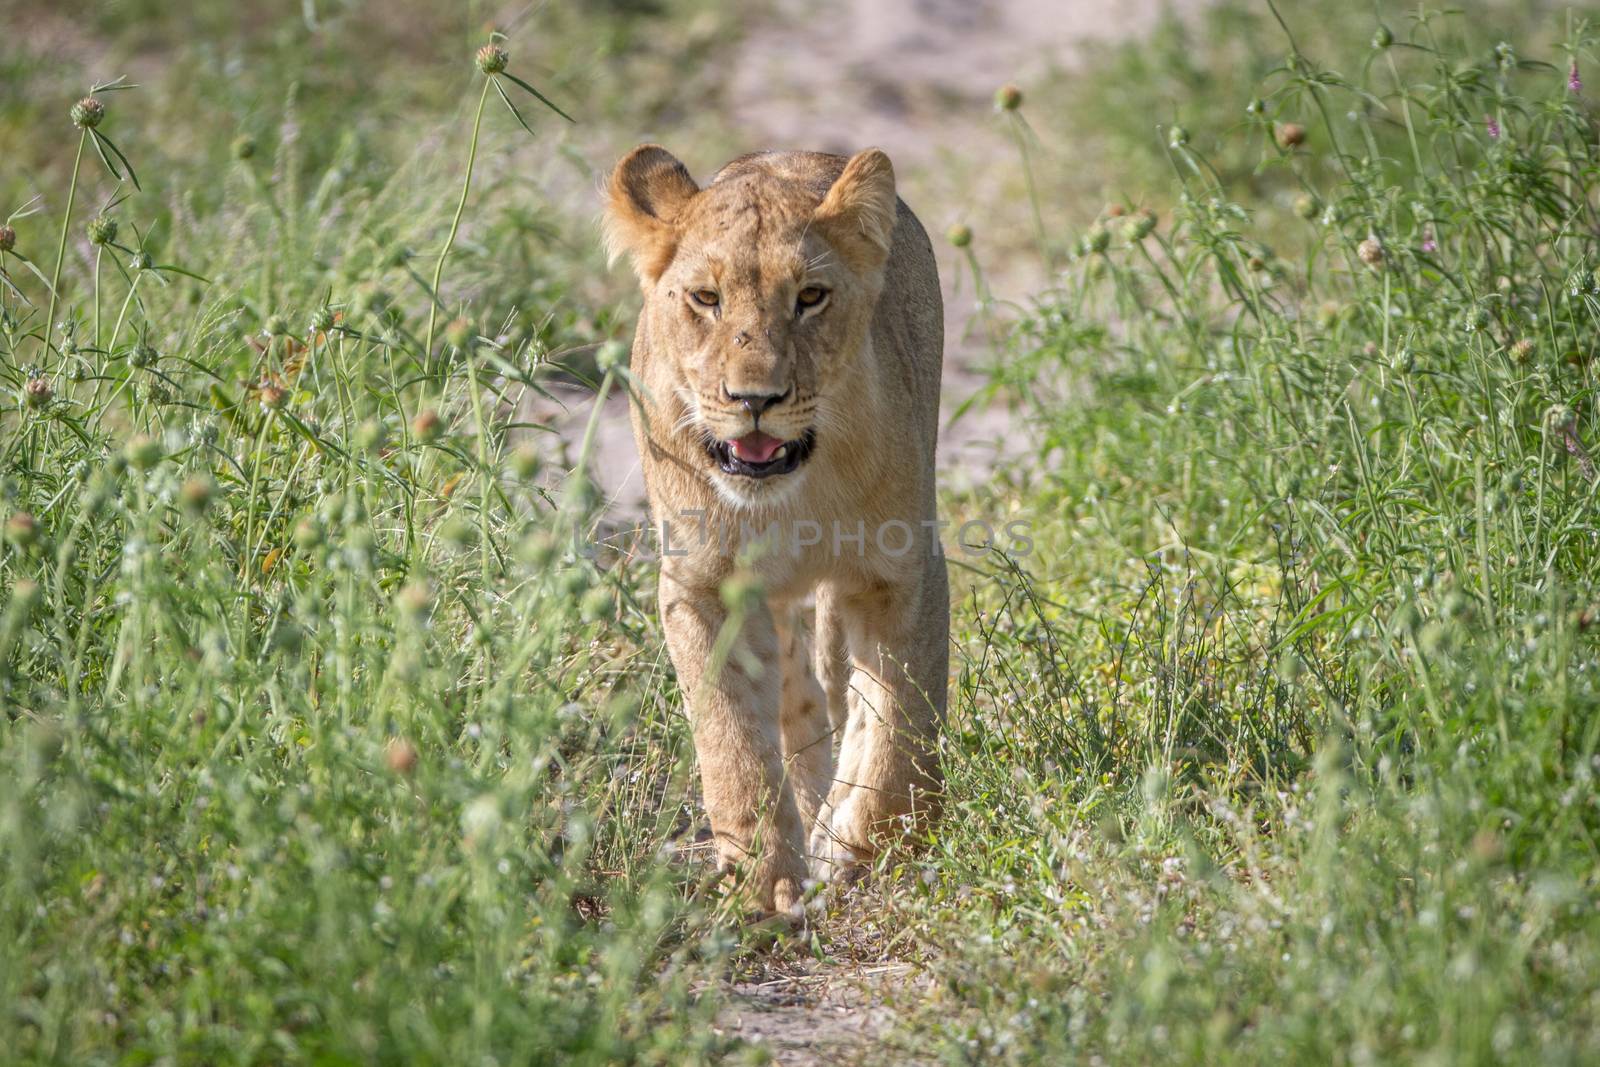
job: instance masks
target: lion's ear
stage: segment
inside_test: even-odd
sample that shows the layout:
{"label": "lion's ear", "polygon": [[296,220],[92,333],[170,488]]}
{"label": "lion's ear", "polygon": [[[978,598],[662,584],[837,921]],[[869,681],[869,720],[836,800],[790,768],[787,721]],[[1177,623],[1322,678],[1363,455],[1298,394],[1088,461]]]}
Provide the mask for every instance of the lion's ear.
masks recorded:
{"label": "lion's ear", "polygon": [[889,256],[896,220],[897,202],[893,167],[887,155],[878,148],[862,150],[850,159],[814,213],[814,226],[825,235],[854,269],[868,271],[881,267]]}
{"label": "lion's ear", "polygon": [[666,269],[676,252],[677,234],[673,221],[687,202],[700,190],[682,163],[664,148],[654,144],[638,146],[619,162],[610,178],[604,220],[607,247],[610,261],[628,253],[642,282],[653,283]]}

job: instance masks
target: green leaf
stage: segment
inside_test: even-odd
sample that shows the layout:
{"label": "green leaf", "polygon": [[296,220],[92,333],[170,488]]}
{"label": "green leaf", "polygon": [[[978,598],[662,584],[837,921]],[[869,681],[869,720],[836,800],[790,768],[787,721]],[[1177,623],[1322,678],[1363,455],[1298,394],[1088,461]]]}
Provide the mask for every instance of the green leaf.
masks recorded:
{"label": "green leaf", "polygon": [[569,122],[576,124],[576,120],[558,107],[534,87],[506,71],[502,76],[513,82],[535,97],[553,111]]}
{"label": "green leaf", "polygon": [[524,119],[509,97],[505,92],[497,80],[492,80],[492,84],[502,100],[519,123],[531,136],[535,136],[534,132]]}

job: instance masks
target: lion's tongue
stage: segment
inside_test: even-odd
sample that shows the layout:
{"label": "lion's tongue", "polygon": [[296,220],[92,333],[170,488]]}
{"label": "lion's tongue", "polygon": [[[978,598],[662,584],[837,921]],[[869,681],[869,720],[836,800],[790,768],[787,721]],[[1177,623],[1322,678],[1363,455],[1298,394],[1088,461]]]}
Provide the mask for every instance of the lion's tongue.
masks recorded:
{"label": "lion's tongue", "polygon": [[741,437],[733,439],[728,442],[732,452],[737,458],[750,463],[765,463],[771,460],[773,456],[784,442],[780,439],[758,431],[754,431]]}

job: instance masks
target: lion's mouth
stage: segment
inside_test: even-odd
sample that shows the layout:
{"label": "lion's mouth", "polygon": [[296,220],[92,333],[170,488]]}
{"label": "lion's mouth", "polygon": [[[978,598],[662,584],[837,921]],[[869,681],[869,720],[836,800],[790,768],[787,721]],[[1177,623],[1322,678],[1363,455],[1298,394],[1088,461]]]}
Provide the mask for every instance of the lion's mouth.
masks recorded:
{"label": "lion's mouth", "polygon": [[757,430],[734,439],[707,442],[706,448],[709,455],[725,474],[756,478],[764,478],[793,472],[809,458],[815,443],[814,431],[808,430],[801,438],[787,442]]}

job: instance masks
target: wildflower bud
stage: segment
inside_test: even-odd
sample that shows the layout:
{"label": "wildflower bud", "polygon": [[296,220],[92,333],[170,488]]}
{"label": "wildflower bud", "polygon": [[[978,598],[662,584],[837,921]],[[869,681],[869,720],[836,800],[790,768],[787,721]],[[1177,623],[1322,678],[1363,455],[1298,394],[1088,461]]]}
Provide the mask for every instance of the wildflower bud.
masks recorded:
{"label": "wildflower bud", "polygon": [[486,75],[494,75],[503,72],[507,67],[509,58],[508,53],[500,47],[491,44],[481,47],[476,54],[475,61],[479,70]]}
{"label": "wildflower bud", "polygon": [[1385,252],[1381,243],[1375,236],[1370,236],[1359,243],[1356,253],[1363,263],[1375,270],[1383,269],[1385,261]]}
{"label": "wildflower bud", "polygon": [[1023,100],[1023,93],[1016,85],[1008,84],[998,89],[995,96],[996,107],[1004,111],[1016,111],[1021,107]]}
{"label": "wildflower bud", "polygon": [[442,420],[436,409],[428,408],[418,413],[413,420],[412,425],[413,435],[420,441],[424,443],[432,442],[440,436],[443,428]]}
{"label": "wildflower bud", "polygon": [[1308,221],[1314,219],[1322,208],[1316,197],[1308,193],[1301,193],[1294,201],[1294,211],[1297,216]]}
{"label": "wildflower bud", "polygon": [[197,517],[205,513],[214,496],[216,487],[212,479],[207,476],[197,476],[184,481],[179,492],[179,500],[183,510],[192,516]]}
{"label": "wildflower bud", "polygon": [[293,537],[296,547],[303,552],[308,552],[314,550],[322,544],[324,539],[324,533],[321,526],[314,517],[306,516],[297,523],[293,532]]}
{"label": "wildflower bud", "polygon": [[510,464],[513,474],[521,480],[531,480],[538,474],[541,467],[541,459],[536,448],[530,444],[522,444],[512,452],[510,458]]}
{"label": "wildflower bud", "polygon": [[146,343],[141,342],[135,345],[129,356],[130,365],[139,369],[146,369],[155,365],[158,359],[158,353],[153,347]]}
{"label": "wildflower bud", "polygon": [[369,453],[377,452],[383,447],[386,441],[386,432],[382,423],[375,419],[369,419],[364,421],[358,426],[355,437],[356,445],[362,450]]}
{"label": "wildflower bud", "polygon": [[453,517],[442,525],[439,531],[439,537],[446,543],[458,549],[464,549],[472,546],[476,541],[478,530],[471,522],[459,517]]}
{"label": "wildflower bud", "polygon": [[1087,253],[1094,254],[1104,253],[1110,245],[1110,233],[1103,225],[1096,223],[1089,228],[1084,235],[1083,246]]}
{"label": "wildflower bud", "polygon": [[261,387],[259,395],[260,404],[264,410],[275,411],[284,407],[288,399],[288,391],[277,385],[269,383]]}
{"label": "wildflower bud", "polygon": [[16,234],[14,228],[8,225],[0,225],[0,252],[11,252],[15,246]]}
{"label": "wildflower bud", "polygon": [[1389,28],[1380,24],[1374,33],[1371,42],[1372,49],[1380,51],[1388,49],[1393,43],[1393,35]]}
{"label": "wildflower bud", "polygon": [[580,616],[584,622],[597,622],[613,618],[615,614],[614,598],[611,591],[604,586],[596,586],[586,594],[580,604]]}
{"label": "wildflower bud", "polygon": [[335,322],[335,316],[333,310],[325,304],[312,313],[308,324],[311,333],[325,333],[333,328]]}
{"label": "wildflower bud", "polygon": [[1568,76],[1568,91],[1574,94],[1581,93],[1583,85],[1577,60],[1575,58],[1570,61]]}
{"label": "wildflower bud", "polygon": [[474,334],[470,324],[466,319],[458,317],[450,321],[445,327],[444,336],[446,343],[459,350],[465,350],[473,339]]}
{"label": "wildflower bud", "polygon": [[87,224],[87,234],[91,244],[97,246],[103,246],[114,242],[118,234],[119,227],[116,219],[103,215],[98,215]]}
{"label": "wildflower bud", "polygon": [[137,471],[148,471],[157,465],[163,457],[163,450],[159,441],[147,435],[137,435],[130,440],[125,449],[125,458],[128,464]]}
{"label": "wildflower bud", "polygon": [[1189,138],[1188,132],[1182,125],[1174,125],[1169,132],[1169,146],[1174,149],[1182,148],[1188,144]]}
{"label": "wildflower bud", "polygon": [[1124,240],[1131,244],[1141,241],[1147,237],[1156,227],[1157,219],[1154,213],[1147,209],[1142,209],[1126,219],[1122,227],[1122,233]]}
{"label": "wildflower bud", "polygon": [[596,366],[602,372],[609,372],[624,365],[629,350],[623,342],[613,339],[602,344],[596,353]]}
{"label": "wildflower bud", "polygon": [[1494,51],[1496,62],[1502,69],[1510,69],[1516,65],[1516,59],[1513,47],[1508,42],[1501,42],[1495,46]]}
{"label": "wildflower bud", "polygon": [[46,407],[54,397],[53,387],[48,379],[40,377],[28,380],[24,386],[24,396],[26,405],[33,409],[40,409]]}
{"label": "wildflower bud", "polygon": [[743,612],[754,610],[759,603],[763,591],[760,581],[753,575],[741,572],[733,575],[722,582],[720,590],[722,601],[729,610]]}
{"label": "wildflower bud", "polygon": [[15,610],[19,613],[27,613],[40,599],[40,588],[37,582],[26,578],[21,578],[16,581],[11,590],[11,600]]}
{"label": "wildflower bud", "polygon": [[134,271],[144,271],[152,269],[154,265],[152,257],[145,251],[139,250],[131,257],[130,265]]}
{"label": "wildflower bud", "polygon": [[16,548],[23,549],[29,548],[37,541],[38,535],[37,523],[31,513],[23,511],[14,512],[7,520],[4,529],[5,540]]}
{"label": "wildflower bud", "polygon": [[81,129],[92,129],[97,127],[103,119],[105,114],[105,108],[102,102],[93,96],[84,98],[72,106],[70,114],[71,120],[75,126]]}
{"label": "wildflower bud", "polygon": [[1306,138],[1306,131],[1303,125],[1296,123],[1279,123],[1275,129],[1275,135],[1278,145],[1285,149],[1292,149],[1298,147],[1304,143]]}
{"label": "wildflower bud", "polygon": [[953,247],[964,249],[971,245],[973,238],[973,232],[969,226],[959,223],[950,227],[947,233],[947,239]]}
{"label": "wildflower bud", "polygon": [[408,739],[397,737],[389,740],[385,748],[385,763],[393,773],[409,778],[415,770],[419,757],[417,749]]}
{"label": "wildflower bud", "polygon": [[1531,339],[1523,338],[1511,345],[1510,354],[1515,361],[1520,363],[1528,361],[1535,351],[1535,344]]}
{"label": "wildflower bud", "polygon": [[521,558],[535,568],[542,569],[553,563],[559,554],[559,539],[550,531],[538,530],[526,537],[520,545],[518,553]]}
{"label": "wildflower bud", "polygon": [[234,159],[242,161],[251,159],[257,152],[257,144],[255,139],[247,135],[241,135],[234,138],[230,147],[231,154]]}
{"label": "wildflower bud", "polygon": [[292,331],[287,316],[275,313],[268,316],[263,325],[264,332],[270,337],[288,336]]}
{"label": "wildflower bud", "polygon": [[1576,418],[1574,410],[1569,405],[1559,404],[1550,407],[1545,414],[1545,422],[1551,428],[1558,431],[1563,431],[1573,426]]}
{"label": "wildflower bud", "polygon": [[433,606],[433,595],[427,583],[422,581],[407,582],[396,595],[395,606],[404,619],[414,624],[425,622],[431,614]]}
{"label": "wildflower bud", "polygon": [[1259,118],[1265,115],[1266,109],[1266,105],[1265,101],[1258,97],[1253,97],[1247,105],[1246,110],[1248,115]]}

